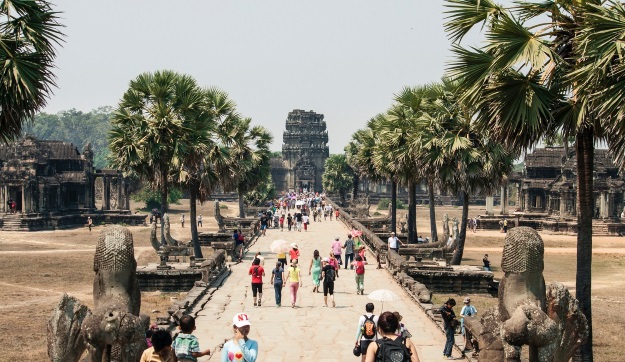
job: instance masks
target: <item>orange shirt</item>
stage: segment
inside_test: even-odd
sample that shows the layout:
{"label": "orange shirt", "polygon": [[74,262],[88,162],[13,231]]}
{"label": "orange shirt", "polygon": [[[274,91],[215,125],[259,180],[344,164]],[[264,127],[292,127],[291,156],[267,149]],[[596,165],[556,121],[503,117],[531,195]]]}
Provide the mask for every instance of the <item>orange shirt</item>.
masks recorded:
{"label": "orange shirt", "polygon": [[300,253],[298,249],[292,249],[288,252],[290,253],[290,260],[299,259],[299,257]]}

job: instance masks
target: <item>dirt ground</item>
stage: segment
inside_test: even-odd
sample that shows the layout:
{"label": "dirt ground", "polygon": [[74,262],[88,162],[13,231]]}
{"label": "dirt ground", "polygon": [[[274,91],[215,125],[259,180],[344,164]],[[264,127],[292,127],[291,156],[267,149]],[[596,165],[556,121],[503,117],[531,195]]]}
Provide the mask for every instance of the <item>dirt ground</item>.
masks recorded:
{"label": "dirt ground", "polygon": [[[93,257],[99,233],[105,226],[96,226],[91,232],[85,227],[66,230],[31,232],[0,232],[0,310],[4,312],[5,322],[0,324],[0,331],[5,337],[5,346],[20,346],[20,348],[6,348],[0,356],[0,361],[24,361],[47,360],[46,333],[46,324],[52,310],[65,292],[82,300],[87,305],[92,306]],[[625,238],[615,237],[594,237],[593,292],[594,336],[597,361],[611,361],[621,359],[617,347],[617,339],[625,318],[622,313],[604,313],[616,309],[625,303],[625,297],[622,293],[625,285]],[[545,268],[545,282],[560,281],[572,289],[575,284],[575,250],[576,240],[574,236],[542,235],[546,245]],[[500,262],[504,235],[496,231],[481,231],[468,234],[464,263],[480,265],[483,254],[489,253],[495,276],[501,277]],[[149,228],[143,226],[131,227],[135,246],[135,256],[139,265],[157,262],[158,258],[149,244]],[[181,295],[154,292],[142,294],[142,312],[153,315],[160,315],[168,306],[171,298]],[[180,213],[184,213],[188,220],[188,200],[183,200],[180,205],[171,205],[172,227],[172,236],[179,240],[189,240],[191,231],[187,223],[182,229],[179,222]],[[199,231],[216,231],[212,203],[207,203],[197,209],[203,215],[204,227]],[[418,235],[429,236],[428,208],[418,207]],[[471,295],[472,299],[480,311],[495,303],[495,298]],[[444,213],[460,218],[461,208],[442,207],[437,210],[437,220],[441,220]],[[236,203],[223,203],[228,207],[221,210],[224,215],[236,215]],[[472,208],[470,217],[484,212],[482,208]],[[437,302],[451,296],[445,295],[436,295]],[[132,205],[134,210],[140,205]]]}

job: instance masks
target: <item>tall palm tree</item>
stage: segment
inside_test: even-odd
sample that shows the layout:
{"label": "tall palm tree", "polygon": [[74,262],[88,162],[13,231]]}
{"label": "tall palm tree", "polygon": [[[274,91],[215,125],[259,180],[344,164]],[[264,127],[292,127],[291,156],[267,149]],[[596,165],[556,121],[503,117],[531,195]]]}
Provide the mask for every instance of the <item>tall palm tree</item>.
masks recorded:
{"label": "tall palm tree", "polygon": [[251,127],[251,118],[243,118],[235,114],[226,118],[222,124],[222,134],[227,135],[226,145],[230,151],[232,165],[233,163],[232,187],[237,190],[239,202],[239,217],[245,217],[244,202],[244,195],[266,180],[270,173],[270,165],[269,161],[271,153],[269,147],[272,141],[272,137],[268,130],[261,126],[255,126]]}
{"label": "tall palm tree", "polygon": [[[192,77],[167,70],[151,73],[143,73],[130,82],[129,88],[124,94],[112,116],[112,126],[109,136],[111,155],[111,164],[115,167],[132,172],[156,186],[161,192],[161,213],[163,214],[169,210],[167,200],[172,172],[183,163],[183,158],[188,149],[195,146],[194,130],[206,127],[202,123],[204,118],[197,116],[203,114],[205,105],[201,90]],[[161,237],[164,243],[163,231]]]}
{"label": "tall palm tree", "polygon": [[[623,150],[622,74],[623,68],[621,49],[623,18],[623,7],[617,1],[589,0],[553,0],[540,3],[521,2],[509,7],[500,6],[489,0],[447,0],[449,20],[445,25],[454,44],[455,60],[449,68],[451,76],[460,81],[463,98],[480,110],[476,120],[480,129],[489,131],[492,138],[520,150],[532,147],[543,138],[561,131],[564,139],[575,136],[577,167],[577,218],[578,222],[576,296],[589,324],[590,337],[581,349],[581,360],[592,361],[592,320],[591,297],[593,183],[594,141],[606,139],[618,152]],[[476,24],[486,30],[486,45],[481,48],[464,48],[457,44]]]}
{"label": "tall palm tree", "polygon": [[60,29],[62,25],[58,22],[59,12],[53,11],[50,2],[42,0],[31,1],[5,0],[0,3],[0,77],[0,139],[6,143],[21,134],[23,124],[44,107],[55,83],[55,77],[52,71],[56,54],[55,47],[59,45],[64,35]]}

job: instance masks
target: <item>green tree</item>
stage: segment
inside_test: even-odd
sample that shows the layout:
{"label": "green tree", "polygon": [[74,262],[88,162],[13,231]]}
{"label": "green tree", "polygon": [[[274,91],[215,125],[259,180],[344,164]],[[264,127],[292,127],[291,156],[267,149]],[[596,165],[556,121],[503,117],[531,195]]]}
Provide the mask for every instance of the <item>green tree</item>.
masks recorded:
{"label": "green tree", "polygon": [[50,3],[43,0],[5,0],[0,3],[0,38],[0,139],[7,142],[19,136],[22,131],[23,124],[45,106],[53,86],[55,86],[53,70],[56,53],[55,46],[59,45],[63,36],[60,30],[62,26],[58,21],[59,12],[53,11]]}
{"label": "green tree", "polygon": [[326,159],[324,167],[324,173],[322,176],[322,182],[325,192],[330,193],[338,193],[340,196],[342,205],[345,201],[347,191],[353,188],[353,183],[354,175],[353,171],[347,162],[345,154],[338,154],[336,155],[331,155]]}
{"label": "green tree", "polygon": [[254,206],[264,206],[267,200],[273,200],[277,195],[275,187],[270,172],[266,179],[261,182],[255,189],[245,194],[244,199],[246,204]]}
{"label": "green tree", "polygon": [[[185,154],[189,148],[196,146],[194,130],[203,129],[203,118],[197,116],[205,111],[204,96],[193,77],[167,70],[150,73],[143,73],[130,82],[129,88],[124,94],[112,116],[112,128],[109,134],[112,166],[134,173],[161,191],[161,210],[163,214],[168,211],[168,198],[171,176],[182,165]],[[164,236],[162,231],[161,236],[164,243]]]}
{"label": "green tree", "polygon": [[43,140],[58,140],[72,143],[80,149],[88,143],[91,143],[94,154],[94,165],[98,170],[107,167],[107,159],[109,152],[108,141],[107,137],[111,127],[110,122],[112,107],[101,107],[86,113],[73,109],[62,111],[55,114],[40,113],[35,116],[33,122],[25,125],[22,135],[31,135]]}
{"label": "green tree", "polygon": [[[521,1],[507,8],[488,0],[447,0],[448,12],[447,30],[454,44],[455,59],[449,68],[450,75],[460,82],[461,98],[479,111],[475,118],[479,130],[489,133],[491,138],[519,151],[533,147],[542,139],[561,132],[564,140],[575,137],[577,165],[577,218],[578,222],[576,296],[590,326],[590,337],[581,349],[582,361],[593,361],[591,294],[593,184],[594,142],[606,138],[617,155],[623,148],[623,106],[622,85],[623,59],[621,47],[623,23],[623,7],[619,2],[596,0],[554,0],[535,3]],[[475,25],[485,29],[485,45],[480,48],[465,48],[458,44]]]}

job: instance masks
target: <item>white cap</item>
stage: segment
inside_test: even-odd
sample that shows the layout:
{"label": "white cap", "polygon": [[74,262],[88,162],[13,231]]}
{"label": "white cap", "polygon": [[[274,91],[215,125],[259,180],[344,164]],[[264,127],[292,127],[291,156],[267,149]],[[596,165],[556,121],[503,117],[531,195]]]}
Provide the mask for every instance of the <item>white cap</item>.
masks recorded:
{"label": "white cap", "polygon": [[296,243],[292,243],[291,246],[292,248],[297,249],[298,249],[298,245]]}
{"label": "white cap", "polygon": [[237,327],[238,328],[245,326],[249,326],[250,324],[249,318],[247,314],[245,313],[237,313],[233,318],[233,325]]}

